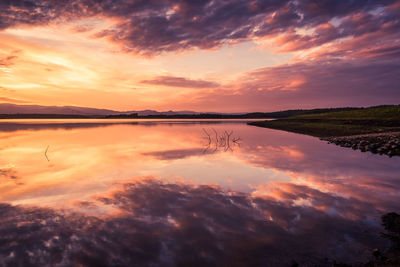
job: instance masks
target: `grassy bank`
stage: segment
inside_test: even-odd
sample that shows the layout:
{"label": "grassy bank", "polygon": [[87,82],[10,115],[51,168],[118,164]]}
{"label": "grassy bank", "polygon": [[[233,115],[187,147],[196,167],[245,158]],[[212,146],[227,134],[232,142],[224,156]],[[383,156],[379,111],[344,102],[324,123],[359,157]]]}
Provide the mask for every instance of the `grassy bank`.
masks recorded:
{"label": "grassy bank", "polygon": [[254,122],[248,123],[251,125],[294,132],[319,137],[343,136],[394,131],[400,131],[400,106],[379,106],[377,107],[365,108],[346,111],[294,116],[287,118],[270,121]]}

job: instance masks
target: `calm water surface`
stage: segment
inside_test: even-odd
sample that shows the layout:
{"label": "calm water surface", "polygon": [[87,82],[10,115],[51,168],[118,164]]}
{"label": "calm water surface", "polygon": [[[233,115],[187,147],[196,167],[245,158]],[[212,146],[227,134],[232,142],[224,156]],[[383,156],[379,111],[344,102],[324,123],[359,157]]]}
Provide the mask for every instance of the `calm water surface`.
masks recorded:
{"label": "calm water surface", "polygon": [[328,144],[312,137],[250,126],[243,121],[212,121],[154,120],[145,121],[55,120],[13,120],[0,122],[0,261],[6,265],[61,266],[79,265],[91,266],[290,266],[294,261],[307,266],[330,266],[333,260],[351,263],[364,262],[371,258],[371,250],[376,247],[384,249],[388,244],[380,236],[380,216],[388,211],[400,212],[400,159],[360,152]]}

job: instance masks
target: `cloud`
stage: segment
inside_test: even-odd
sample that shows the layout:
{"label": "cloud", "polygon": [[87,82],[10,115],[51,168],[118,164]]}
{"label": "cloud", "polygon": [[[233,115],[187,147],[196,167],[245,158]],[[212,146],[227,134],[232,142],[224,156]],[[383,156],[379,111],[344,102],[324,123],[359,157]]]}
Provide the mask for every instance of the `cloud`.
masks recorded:
{"label": "cloud", "polygon": [[90,15],[92,12],[85,5],[84,1],[80,1],[68,0],[64,1],[48,0],[19,0],[15,1],[0,1],[0,29],[4,29],[19,26],[45,25],[60,19],[72,19]]}
{"label": "cloud", "polygon": [[214,82],[202,80],[194,80],[181,77],[167,76],[159,76],[151,80],[145,80],[141,81],[141,83],[153,85],[157,85],[173,87],[194,88],[214,88],[219,86],[219,84]]}
{"label": "cloud", "polygon": [[[317,1],[293,1],[289,0],[281,1],[274,0],[266,1],[255,0],[215,1],[208,0],[194,1],[172,0],[162,1],[151,0],[147,1],[140,1],[72,0],[62,1],[50,0],[4,1],[0,4],[0,29],[22,25],[43,25],[52,22],[60,22],[92,17],[101,17],[114,19],[118,21],[114,26],[96,34],[97,37],[105,37],[121,45],[124,50],[146,55],[153,55],[162,52],[196,48],[205,49],[218,47],[224,44],[245,41],[254,38],[266,38],[275,37],[285,33],[290,33],[280,41],[291,43],[285,50],[305,49],[347,36],[360,35],[386,29],[391,22],[394,31],[399,22],[395,19],[398,14],[394,0],[378,1],[335,1],[331,0]],[[295,28],[315,29],[315,34],[311,37],[293,34]],[[338,26],[330,25],[330,20],[339,18],[345,20]],[[379,8],[385,8],[380,12],[373,12]]]}
{"label": "cloud", "polygon": [[[108,6],[107,10],[103,9],[104,14],[124,18],[122,22],[113,29],[104,31],[102,35],[122,44],[126,50],[146,54],[156,54],[163,51],[170,51],[194,48],[208,49],[221,46],[222,44],[239,42],[255,38],[269,38],[284,35],[298,28],[310,29],[315,28],[315,32],[312,36],[292,34],[281,40],[292,43],[291,47],[284,50],[293,51],[314,47],[343,37],[381,30],[388,21],[393,21],[393,15],[399,13],[387,11],[372,15],[367,13],[379,7],[386,6],[396,1],[321,1],[317,3],[313,1],[239,1],[200,1],[194,2],[170,1],[159,3],[151,1],[144,5],[130,6],[123,10],[120,2],[116,2],[112,7]],[[368,14],[360,23],[365,21],[374,26],[361,29],[357,23],[346,22],[336,27],[329,23],[333,18],[344,18],[356,14]]]}
{"label": "cloud", "polygon": [[358,54],[359,58],[352,60],[331,59],[313,60],[305,60],[289,64],[257,69],[244,74],[231,84],[225,84],[221,89],[210,92],[197,92],[192,94],[193,104],[210,109],[217,106],[225,110],[233,112],[232,107],[237,108],[233,111],[253,110],[268,111],[280,109],[349,106],[367,106],[383,104],[398,104],[400,95],[399,87],[400,81],[400,66],[397,48],[390,47],[386,49],[363,51]]}
{"label": "cloud", "polygon": [[[351,198],[343,198],[299,185],[291,185],[281,184],[276,190],[283,196],[282,201],[277,201],[273,194],[256,197],[234,191],[224,192],[221,188],[212,186],[195,186],[187,184],[167,184],[154,178],[125,184],[122,188],[103,196],[99,196],[95,202],[83,204],[88,207],[93,207],[93,203],[116,207],[120,211],[110,216],[87,216],[83,214],[63,212],[47,208],[16,206],[0,204],[0,218],[2,222],[0,226],[0,256],[5,266],[24,265],[45,265],[124,266],[140,265],[181,266],[264,266],[266,262],[274,266],[290,265],[294,260],[300,264],[332,265],[333,259],[350,263],[368,260],[373,248],[382,248],[385,244],[379,234],[382,229],[378,222],[374,223],[371,218],[376,216],[374,207],[362,204]],[[299,204],[299,200],[312,203],[312,206]],[[344,210],[355,214],[350,219]]]}
{"label": "cloud", "polygon": [[11,89],[0,86],[0,91],[7,92],[7,93],[10,92],[15,92],[15,90],[13,89]]}
{"label": "cloud", "polygon": [[16,56],[6,56],[8,57],[0,58],[0,66],[4,67],[8,67],[12,65],[13,65],[13,61],[18,57]]}
{"label": "cloud", "polygon": [[[176,94],[156,95],[164,99],[156,104],[164,107],[174,101],[174,108],[228,111],[233,112],[294,108],[307,108],[329,106],[395,104],[399,96],[398,84],[399,80],[400,32],[396,29],[400,28],[400,0],[370,1],[335,1],[331,0],[315,1],[281,1],[209,0],[191,1],[175,0],[159,1],[155,0],[143,1],[70,0],[64,1],[46,0],[24,1],[1,1],[0,6],[0,28],[21,27],[76,21],[75,31],[89,31],[92,38],[106,38],[125,51],[147,56],[154,56],[161,53],[195,49],[215,49],[227,44],[249,41],[254,41],[280,52],[294,52],[294,60],[289,64],[249,71],[231,83],[223,84],[219,81],[197,80],[172,75],[151,77],[140,82],[145,84],[170,87],[208,89]],[[7,55],[0,58],[0,65],[13,64],[15,60]],[[96,23],[83,24],[84,20],[107,21],[100,29],[96,29]],[[155,105],[154,98],[141,97],[143,104]],[[93,81],[82,76],[76,87],[82,88],[82,81],[92,85]],[[69,78],[73,75],[62,75]]]}
{"label": "cloud", "polygon": [[22,103],[30,103],[27,101],[22,100],[18,99],[5,97],[0,97],[0,102],[13,103],[17,103],[15,104]]}
{"label": "cloud", "polygon": [[143,153],[143,155],[150,156],[152,156],[158,159],[163,160],[168,160],[166,161],[172,160],[181,159],[189,157],[201,155],[205,153],[205,149],[203,148],[191,148],[189,149],[176,149],[172,150],[156,151]]}
{"label": "cloud", "polygon": [[9,67],[13,65],[14,65],[16,59],[19,57],[18,54],[21,53],[21,50],[13,50],[9,55],[0,57],[0,67]]}

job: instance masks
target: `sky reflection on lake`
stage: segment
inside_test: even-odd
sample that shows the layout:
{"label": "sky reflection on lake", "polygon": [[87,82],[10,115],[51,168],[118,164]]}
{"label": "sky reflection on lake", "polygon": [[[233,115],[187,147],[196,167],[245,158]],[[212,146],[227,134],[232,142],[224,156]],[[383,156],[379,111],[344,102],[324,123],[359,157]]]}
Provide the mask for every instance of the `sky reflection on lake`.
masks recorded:
{"label": "sky reflection on lake", "polygon": [[[290,265],[292,261],[330,266],[332,259],[349,262],[364,261],[370,257],[372,248],[386,246],[385,241],[380,238],[380,216],[386,212],[400,212],[400,159],[364,153],[331,145],[311,137],[249,126],[242,122],[172,122],[136,121],[110,124],[105,121],[88,122],[68,120],[55,123],[47,121],[37,123],[23,121],[0,123],[0,222],[0,259],[10,265],[18,261],[24,265],[45,263],[66,265],[77,264],[100,266],[146,265],[235,266],[252,265],[269,266]],[[225,131],[232,132],[232,138],[240,138],[239,144],[231,144],[230,148],[216,146],[213,138],[211,146],[203,128],[214,138],[215,131],[220,138]]]}

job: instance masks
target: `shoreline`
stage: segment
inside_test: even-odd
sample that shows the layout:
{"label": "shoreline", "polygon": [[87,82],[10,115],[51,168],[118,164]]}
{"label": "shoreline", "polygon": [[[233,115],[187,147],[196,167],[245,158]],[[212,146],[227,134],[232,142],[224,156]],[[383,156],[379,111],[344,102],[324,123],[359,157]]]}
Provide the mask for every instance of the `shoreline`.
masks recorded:
{"label": "shoreline", "polygon": [[357,135],[337,137],[333,137],[321,138],[321,140],[326,141],[330,144],[331,143],[343,147],[351,148],[354,150],[359,150],[362,152],[370,152],[374,154],[385,155],[390,157],[395,156],[400,156],[400,132],[388,132],[384,133],[376,133]]}
{"label": "shoreline", "polygon": [[400,127],[377,127],[375,126],[369,127],[365,125],[343,125],[326,122],[326,123],[317,122],[313,123],[305,123],[300,121],[285,119],[286,120],[264,121],[249,122],[248,125],[279,130],[316,137],[323,141],[327,141],[330,144],[334,144],[342,147],[349,148],[363,152],[370,152],[374,154],[385,155],[391,157],[396,156],[400,156]]}

